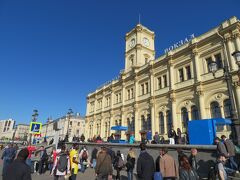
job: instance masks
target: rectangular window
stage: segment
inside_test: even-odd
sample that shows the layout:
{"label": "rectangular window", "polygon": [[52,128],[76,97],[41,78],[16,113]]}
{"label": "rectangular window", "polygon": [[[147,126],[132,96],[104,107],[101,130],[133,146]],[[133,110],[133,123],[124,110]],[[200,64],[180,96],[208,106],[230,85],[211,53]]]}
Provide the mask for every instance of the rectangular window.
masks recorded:
{"label": "rectangular window", "polygon": [[78,122],[78,126],[80,126],[80,122]]}
{"label": "rectangular window", "polygon": [[131,87],[131,97],[133,100],[134,96],[133,87],[132,89]]}
{"label": "rectangular window", "polygon": [[167,84],[167,76],[165,75],[163,75],[164,87],[165,87],[169,86]]}
{"label": "rectangular window", "polygon": [[158,89],[161,89],[162,87],[162,80],[160,76],[158,79]]}
{"label": "rectangular window", "polygon": [[220,53],[215,55],[214,54],[215,60],[216,64],[217,62],[218,69],[224,68],[223,67],[221,55]]}
{"label": "rectangular window", "polygon": [[122,100],[121,97],[121,93],[119,93],[119,102],[123,101]]}
{"label": "rectangular window", "polygon": [[182,68],[178,70],[179,72],[179,81],[182,82],[184,81],[184,75],[183,68]]}
{"label": "rectangular window", "polygon": [[118,103],[118,94],[116,94],[116,103]]}
{"label": "rectangular window", "polygon": [[208,71],[209,72],[211,72],[209,68],[210,63],[212,62],[212,58],[210,57],[208,58],[206,58],[206,63]]}
{"label": "rectangular window", "polygon": [[70,121],[70,126],[72,126],[72,121]]}
{"label": "rectangular window", "polygon": [[149,88],[148,83],[149,82],[145,83],[146,89],[146,94],[149,93]]}
{"label": "rectangular window", "polygon": [[144,95],[144,84],[141,84],[141,95]]}
{"label": "rectangular window", "polygon": [[187,80],[191,79],[191,70],[190,66],[186,66],[185,68],[186,70]]}
{"label": "rectangular window", "polygon": [[130,97],[130,89],[128,89],[127,94],[127,98],[129,101]]}

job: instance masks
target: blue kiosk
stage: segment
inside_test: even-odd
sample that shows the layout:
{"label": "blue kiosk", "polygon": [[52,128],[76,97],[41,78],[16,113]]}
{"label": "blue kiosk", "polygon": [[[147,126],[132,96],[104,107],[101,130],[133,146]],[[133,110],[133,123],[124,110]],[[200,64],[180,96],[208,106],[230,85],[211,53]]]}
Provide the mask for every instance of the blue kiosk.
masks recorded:
{"label": "blue kiosk", "polygon": [[216,136],[217,130],[217,126],[222,125],[220,126],[227,125],[231,125],[231,120],[222,118],[212,118],[214,119],[210,119],[194,120],[190,121],[189,120],[188,125],[189,143],[195,145],[211,145],[214,143],[214,139]]}
{"label": "blue kiosk", "polygon": [[128,127],[124,126],[113,126],[112,125],[111,130],[115,130],[117,132],[115,133],[114,134],[115,139],[110,141],[112,142],[110,143],[119,143],[123,144],[127,143],[127,141],[123,139],[121,139],[121,131],[127,131],[128,129]]}

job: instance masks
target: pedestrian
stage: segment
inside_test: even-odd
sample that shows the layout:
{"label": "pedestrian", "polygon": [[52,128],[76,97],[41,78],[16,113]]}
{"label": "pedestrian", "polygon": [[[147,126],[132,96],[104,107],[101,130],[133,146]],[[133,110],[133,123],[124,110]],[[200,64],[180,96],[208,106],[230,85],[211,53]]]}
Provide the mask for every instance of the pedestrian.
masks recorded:
{"label": "pedestrian", "polygon": [[173,127],[173,125],[170,130],[168,132],[169,144],[175,144],[175,141],[176,133]]}
{"label": "pedestrian", "polygon": [[155,134],[153,138],[153,139],[155,143],[155,144],[159,144],[160,142],[160,137],[158,133],[159,132],[155,132]]}
{"label": "pedestrian", "polygon": [[91,161],[91,167],[94,168],[96,167],[96,163],[98,150],[95,146],[93,150],[92,149],[91,158],[91,159],[90,163]]}
{"label": "pedestrian", "polygon": [[129,140],[129,144],[133,144],[135,141],[134,135],[132,134],[131,133]]}
{"label": "pedestrian", "polygon": [[32,180],[31,175],[31,169],[26,163],[26,159],[28,158],[29,152],[27,148],[23,148],[25,149],[20,150],[17,156],[16,160],[13,161],[7,168],[7,173],[3,176],[3,180]]}
{"label": "pedestrian", "polygon": [[188,157],[186,155],[181,148],[177,148],[178,158],[178,163],[180,163],[180,158],[183,156]]}
{"label": "pedestrian", "polygon": [[115,159],[113,165],[115,170],[117,171],[116,180],[120,180],[120,173],[124,166],[124,158],[123,160],[122,155],[119,149],[116,154]]}
{"label": "pedestrian", "polygon": [[81,172],[83,172],[84,173],[89,163],[88,156],[89,158],[89,154],[85,146],[84,146],[80,152],[79,155],[81,168]]}
{"label": "pedestrian", "polygon": [[192,148],[191,150],[191,154],[189,158],[189,162],[191,166],[191,168],[195,170],[197,172],[199,165],[198,167],[197,153],[197,149],[196,148]]}
{"label": "pedestrian", "polygon": [[225,157],[229,157],[228,156],[227,150],[223,142],[220,141],[220,138],[216,137],[214,140],[214,141],[217,146],[217,155],[222,154],[224,154]]}
{"label": "pedestrian", "polygon": [[40,159],[38,163],[39,165],[38,174],[41,174],[45,172],[45,170],[44,166],[46,163],[48,156],[45,148],[43,147],[45,146],[41,146],[40,149]]}
{"label": "pedestrian", "polygon": [[234,170],[238,170],[238,166],[235,160],[235,147],[233,143],[230,139],[226,138],[226,136],[224,135],[222,135],[221,138],[222,139],[227,151],[228,155],[230,168]]}
{"label": "pedestrian", "polygon": [[180,180],[197,180],[199,179],[196,171],[193,168],[192,169],[187,157],[185,156],[181,156],[179,166],[180,164],[179,172],[179,176]]}
{"label": "pedestrian", "polygon": [[146,145],[145,143],[141,143],[140,146],[140,154],[137,161],[137,175],[139,179],[140,180],[151,180],[153,179],[155,170],[153,157],[146,151]]}
{"label": "pedestrian", "polygon": [[13,144],[8,144],[8,145],[4,150],[1,158],[3,161],[2,177],[3,175],[4,177],[7,173],[7,170],[8,166],[12,163],[16,155],[16,151],[14,147],[13,148]]}
{"label": "pedestrian", "polygon": [[80,138],[81,142],[85,142],[85,137],[83,133]]}
{"label": "pedestrian", "polygon": [[51,175],[54,175],[54,180],[64,180],[66,175],[70,174],[70,162],[68,154],[66,152],[66,147],[63,145],[61,148],[61,152],[57,155],[55,160],[53,166],[51,173]]}
{"label": "pedestrian", "polygon": [[176,139],[177,144],[182,144],[182,134],[180,128],[177,128],[177,132]]}
{"label": "pedestrian", "polygon": [[134,151],[131,147],[129,151],[129,153],[128,151],[126,166],[127,170],[126,168],[127,172],[128,180],[133,180],[133,170],[135,166],[135,164],[136,156]]}
{"label": "pedestrian", "polygon": [[112,178],[113,169],[112,168],[112,161],[110,155],[109,155],[105,146],[103,146],[98,154],[97,158],[96,169],[95,167],[96,179],[99,180],[111,180]]}
{"label": "pedestrian", "polygon": [[166,148],[161,148],[160,151],[160,157],[161,155],[160,162],[160,171],[163,177],[163,179],[169,179],[174,180],[178,178],[178,169],[175,161],[173,157],[168,154],[168,149]]}
{"label": "pedestrian", "polygon": [[226,158],[225,154],[221,153],[223,154],[218,154],[217,161],[217,172],[220,180],[227,180],[228,178],[227,172],[226,172],[225,168]]}
{"label": "pedestrian", "polygon": [[72,150],[70,152],[70,161],[71,171],[71,175],[70,179],[72,180],[76,180],[77,179],[78,169],[78,163],[79,165],[78,158],[79,160],[78,156],[78,152],[79,146],[77,144],[73,144]]}

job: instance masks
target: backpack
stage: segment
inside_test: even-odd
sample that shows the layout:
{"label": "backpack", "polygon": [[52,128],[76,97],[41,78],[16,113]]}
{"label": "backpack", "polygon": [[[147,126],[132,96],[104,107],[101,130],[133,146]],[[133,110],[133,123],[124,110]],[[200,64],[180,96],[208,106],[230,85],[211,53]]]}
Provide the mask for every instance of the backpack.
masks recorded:
{"label": "backpack", "polygon": [[88,155],[86,150],[84,150],[82,154],[82,160],[87,160],[88,159]]}
{"label": "backpack", "polygon": [[212,166],[208,174],[208,180],[218,180],[219,179],[218,176],[218,172],[217,163],[213,168]]}
{"label": "backpack", "polygon": [[67,170],[68,163],[68,159],[66,154],[60,154],[59,156],[58,163],[57,167],[58,171],[63,172]]}
{"label": "backpack", "polygon": [[119,168],[123,168],[124,166],[124,162],[122,158],[123,157],[119,157],[118,159],[117,166]]}

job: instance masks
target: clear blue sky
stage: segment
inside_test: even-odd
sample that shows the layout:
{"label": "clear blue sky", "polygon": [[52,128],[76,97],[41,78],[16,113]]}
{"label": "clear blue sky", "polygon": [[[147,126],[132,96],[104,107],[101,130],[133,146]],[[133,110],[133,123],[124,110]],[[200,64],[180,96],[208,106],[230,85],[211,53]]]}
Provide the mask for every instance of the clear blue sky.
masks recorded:
{"label": "clear blue sky", "polygon": [[193,33],[197,36],[209,30],[234,15],[240,18],[240,0],[177,0],[173,1],[147,0],[85,0],[0,0],[0,119],[13,118],[19,123],[30,123],[33,108],[39,110],[39,121],[44,122],[50,116],[57,118],[66,114],[69,107],[85,116],[87,94],[102,84],[118,75],[120,70],[124,68],[125,33],[132,29],[138,23],[138,14],[141,13],[141,23],[156,33],[155,43],[157,57],[163,53],[165,48]]}

